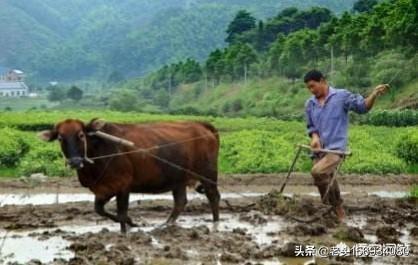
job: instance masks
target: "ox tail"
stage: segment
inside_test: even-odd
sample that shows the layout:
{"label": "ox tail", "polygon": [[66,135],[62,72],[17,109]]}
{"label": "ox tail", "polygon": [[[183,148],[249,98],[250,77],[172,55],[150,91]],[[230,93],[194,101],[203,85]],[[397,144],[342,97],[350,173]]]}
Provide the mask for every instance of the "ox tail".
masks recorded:
{"label": "ox tail", "polygon": [[220,143],[219,134],[218,130],[210,123],[209,122],[199,121],[198,123],[200,124],[208,130],[213,133],[213,134],[216,138],[218,144]]}

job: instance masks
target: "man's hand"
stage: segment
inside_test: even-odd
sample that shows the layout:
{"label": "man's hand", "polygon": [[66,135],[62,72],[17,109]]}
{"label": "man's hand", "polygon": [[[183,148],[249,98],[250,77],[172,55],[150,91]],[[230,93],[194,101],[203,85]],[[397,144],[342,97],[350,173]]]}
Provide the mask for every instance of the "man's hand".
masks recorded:
{"label": "man's hand", "polygon": [[389,89],[389,84],[381,84],[377,86],[376,86],[373,92],[376,96],[380,96],[386,93]]}
{"label": "man's hand", "polygon": [[389,89],[389,84],[381,84],[377,86],[376,86],[371,94],[365,99],[365,103],[367,110],[370,110],[373,106],[376,98],[386,93]]}
{"label": "man's hand", "polygon": [[320,139],[318,134],[317,133],[313,133],[311,137],[312,137],[310,145],[312,149],[320,149],[321,147]]}

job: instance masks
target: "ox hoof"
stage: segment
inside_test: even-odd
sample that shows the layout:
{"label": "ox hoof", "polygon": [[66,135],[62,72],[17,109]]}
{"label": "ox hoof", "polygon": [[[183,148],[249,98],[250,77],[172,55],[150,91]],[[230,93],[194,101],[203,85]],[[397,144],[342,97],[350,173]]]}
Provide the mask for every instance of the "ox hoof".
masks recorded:
{"label": "ox hoof", "polygon": [[164,228],[172,226],[176,226],[177,224],[175,223],[177,222],[167,221],[158,226],[160,228]]}
{"label": "ox hoof", "polygon": [[130,218],[127,222],[127,224],[131,227],[139,227],[140,225],[136,223],[134,223]]}
{"label": "ox hoof", "polygon": [[219,227],[219,223],[221,222],[218,221],[216,221],[212,223],[213,232],[214,231],[218,231]]}

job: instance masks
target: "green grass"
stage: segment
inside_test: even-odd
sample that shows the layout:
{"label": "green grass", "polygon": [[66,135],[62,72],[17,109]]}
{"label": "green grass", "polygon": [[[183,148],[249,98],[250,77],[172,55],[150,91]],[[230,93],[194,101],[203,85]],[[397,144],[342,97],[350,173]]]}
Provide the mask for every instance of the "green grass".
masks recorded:
{"label": "green grass", "polygon": [[16,111],[23,111],[35,108],[39,109],[48,108],[54,106],[55,104],[50,102],[44,97],[38,97],[34,98],[24,97],[19,98],[19,97],[13,98],[15,97],[0,97],[0,110],[4,110],[7,108],[11,108],[11,110]]}
{"label": "green grass", "polygon": [[10,168],[0,167],[0,178],[12,178],[19,177],[18,170],[17,168]]}
{"label": "green grass", "polygon": [[407,169],[406,171],[410,173],[417,174],[418,174],[418,166],[417,164],[413,164],[411,165],[407,165]]}
{"label": "green grass", "polygon": [[402,107],[410,104],[413,102],[418,105],[418,79],[403,87],[398,87],[392,86],[390,92],[386,95],[379,99],[379,104],[377,104],[377,109],[388,109]]}
{"label": "green grass", "polygon": [[211,122],[221,131],[236,131],[246,129],[256,128],[266,130],[276,130],[290,123],[272,118],[260,118],[256,117],[236,118],[230,118],[206,116],[175,115],[163,114],[152,114],[133,112],[118,112],[106,110],[92,110],[66,111],[50,110],[47,111],[13,112],[0,112],[0,127],[11,127],[28,131],[36,131],[46,128],[50,128],[57,122],[69,118],[77,118],[87,122],[93,118],[101,118],[109,121],[126,123],[129,122],[144,122],[163,121],[186,120],[203,120]]}
{"label": "green grass", "polygon": [[[288,79],[273,77],[271,78],[249,80],[246,85],[243,81],[231,83],[222,83],[217,86],[213,87],[209,84],[207,90],[202,82],[194,84],[184,85],[180,87],[178,92],[175,94],[171,103],[171,108],[184,107],[192,107],[197,109],[202,112],[214,111],[218,113],[222,113],[238,115],[263,115],[278,116],[281,114],[293,114],[303,112],[304,103],[310,95],[302,82],[291,83]],[[241,106],[237,111],[232,105],[239,100]],[[196,96],[196,90],[201,90],[200,95]]]}
{"label": "green grass", "polygon": [[413,185],[411,188],[411,190],[409,196],[413,198],[417,198],[418,200],[418,185]]}
{"label": "green grass", "polygon": [[[304,103],[311,95],[302,80],[298,80],[294,83],[287,79],[276,77],[271,77],[260,79],[250,79],[246,84],[242,81],[238,81],[230,83],[224,81],[215,87],[209,82],[206,88],[205,81],[189,84],[185,84],[180,86],[174,95],[170,104],[171,109],[192,107],[202,113],[213,113],[224,114],[232,116],[239,116],[246,115],[284,117],[291,116],[301,117],[304,111]],[[403,87],[392,87],[390,92],[377,100],[374,109],[379,110],[392,109],[404,106],[413,102],[418,102],[418,80],[415,80]],[[372,91],[373,86],[363,93],[365,97]],[[359,88],[343,87],[354,92],[359,90]],[[239,102],[240,107],[233,109],[237,102]]]}

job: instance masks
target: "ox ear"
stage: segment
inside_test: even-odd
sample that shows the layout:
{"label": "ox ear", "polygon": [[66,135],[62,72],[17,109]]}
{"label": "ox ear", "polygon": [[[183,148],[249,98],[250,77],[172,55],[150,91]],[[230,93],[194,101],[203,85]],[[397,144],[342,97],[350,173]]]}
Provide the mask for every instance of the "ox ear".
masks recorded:
{"label": "ox ear", "polygon": [[106,124],[107,123],[103,120],[98,118],[95,118],[90,121],[90,122],[86,127],[88,131],[98,131],[102,129]]}
{"label": "ox ear", "polygon": [[58,134],[56,130],[46,130],[39,133],[38,132],[38,136],[41,140],[49,142],[56,140],[58,136]]}

